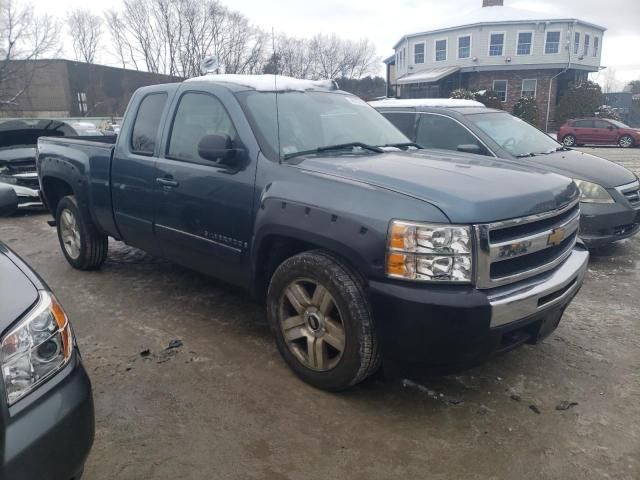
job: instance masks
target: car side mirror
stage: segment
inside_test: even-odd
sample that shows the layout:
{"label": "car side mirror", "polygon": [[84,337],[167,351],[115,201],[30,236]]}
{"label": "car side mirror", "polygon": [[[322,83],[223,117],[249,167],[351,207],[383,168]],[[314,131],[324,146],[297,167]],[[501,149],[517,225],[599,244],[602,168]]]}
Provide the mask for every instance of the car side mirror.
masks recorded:
{"label": "car side mirror", "polygon": [[238,159],[238,149],[233,148],[233,143],[230,137],[225,134],[211,134],[203,137],[198,144],[198,152],[201,158],[227,166],[236,166]]}
{"label": "car side mirror", "polygon": [[17,210],[18,204],[18,199],[16,194],[13,188],[6,185],[0,184],[0,216],[8,216],[13,214]]}
{"label": "car side mirror", "polygon": [[609,130],[613,130],[614,128],[614,126],[611,126],[611,125],[607,127]]}
{"label": "car side mirror", "polygon": [[457,150],[461,152],[469,153],[474,154],[481,154],[482,150],[480,146],[476,144],[462,144],[457,146]]}

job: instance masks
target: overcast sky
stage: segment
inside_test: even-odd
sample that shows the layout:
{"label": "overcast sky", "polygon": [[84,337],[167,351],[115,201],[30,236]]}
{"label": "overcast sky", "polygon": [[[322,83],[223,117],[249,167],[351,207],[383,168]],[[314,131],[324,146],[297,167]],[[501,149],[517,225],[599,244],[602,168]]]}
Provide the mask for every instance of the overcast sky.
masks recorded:
{"label": "overcast sky", "polygon": [[[381,58],[393,54],[392,45],[405,34],[427,30],[430,24],[437,23],[448,17],[455,17],[464,24],[464,12],[480,7],[483,0],[328,0],[316,1],[294,0],[222,0],[228,7],[241,11],[254,23],[268,30],[272,27],[278,32],[283,32],[291,35],[310,36],[317,32],[332,33],[351,39],[368,38],[375,42]],[[593,22],[608,29],[603,39],[603,50],[602,65],[614,70],[621,87],[629,80],[640,79],[640,0],[505,0],[505,5],[543,12],[552,12]],[[121,0],[35,0],[38,10],[61,16],[69,8],[84,7],[100,13],[108,8],[118,8]],[[111,55],[102,53],[99,58],[100,63],[117,64]],[[605,75],[606,69],[596,79],[601,81]],[[384,72],[381,65],[380,74]]]}

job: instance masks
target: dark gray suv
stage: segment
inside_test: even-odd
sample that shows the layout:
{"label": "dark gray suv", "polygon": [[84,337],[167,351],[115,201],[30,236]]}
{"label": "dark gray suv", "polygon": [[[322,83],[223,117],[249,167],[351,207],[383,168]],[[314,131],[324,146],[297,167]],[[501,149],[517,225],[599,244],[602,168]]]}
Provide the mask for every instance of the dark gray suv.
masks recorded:
{"label": "dark gray suv", "polygon": [[640,230],[640,184],[635,174],[621,166],[602,158],[566,148],[538,129],[504,111],[487,108],[481,103],[468,100],[438,99],[410,99],[404,100],[388,99],[370,103],[413,141],[429,149],[455,150],[519,162],[572,178],[581,189],[581,211],[580,236],[589,247],[598,247],[632,236]]}

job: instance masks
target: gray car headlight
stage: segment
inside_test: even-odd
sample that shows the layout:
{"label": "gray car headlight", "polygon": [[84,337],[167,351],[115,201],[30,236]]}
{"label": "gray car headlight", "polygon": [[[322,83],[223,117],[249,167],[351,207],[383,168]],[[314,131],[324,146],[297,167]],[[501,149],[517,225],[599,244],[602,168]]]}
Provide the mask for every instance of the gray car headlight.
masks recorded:
{"label": "gray car headlight", "polygon": [[471,231],[469,226],[417,223],[393,220],[390,226],[387,245],[386,273],[388,277],[422,281],[471,283],[473,266]]}
{"label": "gray car headlight", "polygon": [[73,336],[69,322],[65,313],[60,305],[52,294],[42,290],[38,303],[10,332],[3,337],[0,346],[0,362],[8,404],[12,404],[32,391],[67,364],[71,357],[73,346]]}
{"label": "gray car headlight", "polygon": [[579,188],[581,193],[580,198],[580,202],[589,203],[601,203],[610,204],[615,202],[609,193],[600,185],[582,180],[574,179],[574,181]]}

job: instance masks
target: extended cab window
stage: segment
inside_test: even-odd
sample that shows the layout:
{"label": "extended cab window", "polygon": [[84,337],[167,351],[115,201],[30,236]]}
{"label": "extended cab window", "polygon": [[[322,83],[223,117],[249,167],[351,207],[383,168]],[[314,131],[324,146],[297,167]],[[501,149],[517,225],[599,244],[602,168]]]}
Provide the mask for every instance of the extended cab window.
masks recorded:
{"label": "extended cab window", "polygon": [[236,131],[228,114],[221,102],[210,94],[193,92],[184,94],[180,100],[173,122],[167,154],[172,159],[191,161],[197,161],[201,159],[198,153],[198,145],[202,138],[210,134],[227,135],[233,140],[236,136]]}
{"label": "extended cab window", "polygon": [[144,155],[153,155],[163,110],[167,100],[167,93],[157,93],[148,95],[143,99],[139,107],[135,120],[132,132],[131,143],[131,149],[133,153]]}
{"label": "extended cab window", "polygon": [[488,155],[487,150],[473,134],[456,121],[446,116],[429,114],[421,114],[417,134],[416,142],[426,148],[442,149],[449,150],[458,150],[458,146],[463,145],[477,145],[480,149],[482,154]]}

